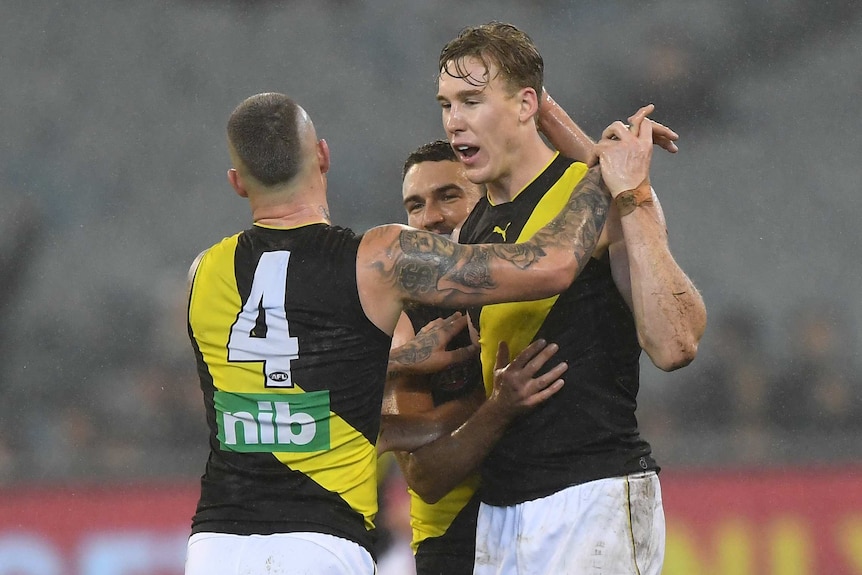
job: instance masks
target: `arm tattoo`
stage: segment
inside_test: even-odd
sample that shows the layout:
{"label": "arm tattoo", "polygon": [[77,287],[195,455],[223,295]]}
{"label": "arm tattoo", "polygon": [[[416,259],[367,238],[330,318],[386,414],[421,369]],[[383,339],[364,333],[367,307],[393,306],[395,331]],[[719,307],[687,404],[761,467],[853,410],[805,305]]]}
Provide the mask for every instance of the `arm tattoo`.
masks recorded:
{"label": "arm tattoo", "polygon": [[469,291],[494,288],[489,269],[489,254],[446,240],[437,234],[415,230],[404,230],[399,236],[399,248],[403,255],[395,265],[393,271],[396,275],[396,279],[409,294],[419,294],[440,289],[440,283],[444,278]]}
{"label": "arm tattoo", "polygon": [[439,346],[439,337],[437,333],[420,333],[411,340],[395,349],[390,353],[389,360],[390,364],[405,366],[411,366],[420,363],[430,357],[434,349]]}
{"label": "arm tattoo", "polygon": [[475,246],[453,243],[436,234],[417,230],[404,230],[399,236],[399,247],[402,255],[393,267],[393,279],[403,287],[407,293],[413,296],[434,291],[470,293],[492,290],[497,287],[491,273],[492,259],[504,260],[521,269],[526,269],[546,254],[541,246],[526,244],[504,244],[494,245],[489,249],[480,249]]}
{"label": "arm tattoo", "polygon": [[593,166],[579,182],[562,211],[546,226],[537,232],[532,239],[540,245],[555,245],[562,244],[571,245],[574,253],[582,265],[586,263],[587,259],[591,256],[607,216],[611,201],[610,195],[603,190],[600,170],[599,166]]}
{"label": "arm tattoo", "polygon": [[483,247],[453,243],[434,233],[410,229],[399,232],[397,246],[393,243],[388,250],[390,265],[378,261],[377,268],[387,280],[397,284],[411,297],[431,292],[468,293],[494,290],[497,286],[491,272],[493,260],[503,260],[522,270],[531,267],[548,254],[548,248],[567,247],[573,251],[580,271],[586,263],[594,250],[610,205],[610,195],[603,190],[599,166],[594,166],[579,182],[563,210],[546,226],[540,230],[528,242],[515,244],[497,244]]}

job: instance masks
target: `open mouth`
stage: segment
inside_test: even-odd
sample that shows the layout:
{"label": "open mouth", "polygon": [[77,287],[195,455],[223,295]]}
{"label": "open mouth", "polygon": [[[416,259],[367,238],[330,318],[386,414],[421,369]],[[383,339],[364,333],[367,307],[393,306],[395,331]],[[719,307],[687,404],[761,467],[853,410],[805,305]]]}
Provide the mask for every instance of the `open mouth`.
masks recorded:
{"label": "open mouth", "polygon": [[471,158],[477,154],[479,149],[478,147],[463,145],[459,146],[455,146],[454,150],[461,160],[466,160]]}

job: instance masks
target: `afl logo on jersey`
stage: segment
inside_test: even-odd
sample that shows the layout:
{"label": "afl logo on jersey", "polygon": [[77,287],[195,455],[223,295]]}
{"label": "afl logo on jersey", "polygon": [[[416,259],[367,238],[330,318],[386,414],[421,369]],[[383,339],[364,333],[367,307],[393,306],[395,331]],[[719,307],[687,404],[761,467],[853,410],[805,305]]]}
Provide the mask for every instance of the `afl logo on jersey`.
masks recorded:
{"label": "afl logo on jersey", "polygon": [[290,376],[287,372],[276,371],[268,374],[268,378],[272,381],[278,383],[283,383],[289,381]]}

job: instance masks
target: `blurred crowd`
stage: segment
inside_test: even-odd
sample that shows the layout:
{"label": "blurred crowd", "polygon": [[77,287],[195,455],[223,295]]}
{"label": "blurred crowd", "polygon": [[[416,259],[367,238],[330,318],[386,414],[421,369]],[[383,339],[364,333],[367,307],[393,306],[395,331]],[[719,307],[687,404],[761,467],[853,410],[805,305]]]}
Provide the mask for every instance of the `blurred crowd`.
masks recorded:
{"label": "blurred crowd", "polygon": [[[646,405],[640,412],[643,431],[654,444],[658,458],[674,465],[699,466],[810,464],[845,463],[862,458],[862,372],[858,363],[858,343],[847,320],[846,311],[834,303],[811,299],[794,304],[778,326],[769,326],[754,307],[743,303],[712,311],[699,356],[690,366],[667,378],[671,381],[659,390],[641,389]],[[782,344],[775,350],[766,335],[771,328],[780,334],[774,338]]]}

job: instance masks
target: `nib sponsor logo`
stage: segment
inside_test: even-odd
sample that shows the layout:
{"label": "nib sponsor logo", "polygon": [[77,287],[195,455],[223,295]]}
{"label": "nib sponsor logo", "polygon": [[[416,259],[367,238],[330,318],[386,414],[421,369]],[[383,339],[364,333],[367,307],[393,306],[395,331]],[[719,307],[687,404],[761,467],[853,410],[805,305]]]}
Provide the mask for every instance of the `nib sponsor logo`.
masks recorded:
{"label": "nib sponsor logo", "polygon": [[242,452],[308,452],[326,450],[330,447],[329,417],[330,413],[329,392],[325,391],[296,394],[251,394],[245,395],[216,391],[214,395],[218,424],[218,439],[223,450]]}

